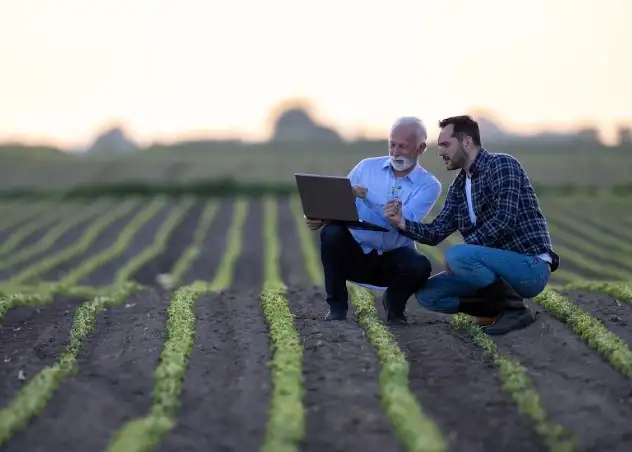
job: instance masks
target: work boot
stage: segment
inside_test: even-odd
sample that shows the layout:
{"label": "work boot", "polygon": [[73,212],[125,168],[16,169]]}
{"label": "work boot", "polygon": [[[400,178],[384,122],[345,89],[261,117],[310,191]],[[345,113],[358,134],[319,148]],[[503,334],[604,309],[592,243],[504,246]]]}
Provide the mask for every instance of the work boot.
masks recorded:
{"label": "work boot", "polygon": [[473,323],[481,327],[486,334],[493,335],[505,334],[513,330],[524,328],[535,321],[535,316],[525,305],[521,296],[502,278],[498,278],[493,284],[481,289],[469,297],[461,297],[459,311],[471,316]]}
{"label": "work boot", "polygon": [[345,320],[347,316],[347,310],[342,308],[330,308],[325,317],[326,322],[327,321],[338,320]]}
{"label": "work boot", "polygon": [[382,302],[384,310],[386,314],[388,323],[406,324],[408,323],[407,318],[403,311],[404,311],[405,307],[399,312],[399,310],[393,309],[391,301],[388,295],[386,290],[382,296]]}
{"label": "work boot", "polygon": [[459,298],[459,306],[458,311],[466,314],[470,316],[474,324],[481,326],[491,325],[496,317],[500,314],[500,310],[497,301],[494,299],[487,298],[479,295],[464,297]]}
{"label": "work boot", "polygon": [[500,312],[489,325],[483,326],[482,331],[489,335],[501,335],[509,333],[511,331],[521,329],[535,322],[536,318],[532,311],[525,305],[522,297],[512,288],[509,285],[506,293],[499,301],[499,306]]}

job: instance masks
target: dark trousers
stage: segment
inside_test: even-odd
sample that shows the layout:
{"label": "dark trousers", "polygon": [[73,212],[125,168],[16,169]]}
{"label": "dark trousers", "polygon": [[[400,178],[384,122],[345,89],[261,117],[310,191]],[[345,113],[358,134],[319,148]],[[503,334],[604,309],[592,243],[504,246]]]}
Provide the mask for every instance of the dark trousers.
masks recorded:
{"label": "dark trousers", "polygon": [[403,314],[408,298],[424,286],[431,274],[431,264],[427,257],[420,253],[415,248],[404,247],[379,254],[374,250],[366,254],[346,227],[335,224],[327,224],[321,230],[321,257],[324,273],[327,302],[332,310],[348,310],[348,292],[346,286],[346,280],[378,286],[387,287],[387,292],[394,314]]}

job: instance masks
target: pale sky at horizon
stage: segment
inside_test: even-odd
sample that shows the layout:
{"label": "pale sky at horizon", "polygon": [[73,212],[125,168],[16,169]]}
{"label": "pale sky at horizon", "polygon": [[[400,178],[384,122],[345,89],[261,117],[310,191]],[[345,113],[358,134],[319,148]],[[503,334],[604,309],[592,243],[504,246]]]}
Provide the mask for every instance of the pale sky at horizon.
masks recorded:
{"label": "pale sky at horizon", "polygon": [[124,123],[133,138],[143,143],[224,132],[254,139],[267,137],[269,111],[284,98],[308,98],[315,106],[318,119],[351,136],[359,130],[384,136],[395,117],[412,114],[422,118],[435,138],[437,119],[478,109],[490,111],[508,129],[527,132],[541,127],[565,129],[593,123],[610,139],[618,123],[632,123],[632,0],[535,0],[511,4],[497,0],[409,0],[376,1],[324,0],[310,4],[288,0],[249,1],[137,0],[0,0],[0,142],[15,139],[67,146],[84,145],[112,121]]}

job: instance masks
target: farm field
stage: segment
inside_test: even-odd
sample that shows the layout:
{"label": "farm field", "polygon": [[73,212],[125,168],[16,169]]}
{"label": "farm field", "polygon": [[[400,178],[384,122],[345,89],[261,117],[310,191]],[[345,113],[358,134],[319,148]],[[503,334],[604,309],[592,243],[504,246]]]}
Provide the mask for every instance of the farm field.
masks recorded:
{"label": "farm field", "polygon": [[[632,288],[632,216],[629,198],[541,198],[562,267],[552,275],[551,289],[527,303],[538,313],[538,321],[527,329],[493,339],[483,334],[466,317],[435,314],[421,309],[412,298],[408,304],[409,326],[386,325],[378,293],[349,284],[352,311],[346,322],[323,322],[326,307],[318,249],[318,234],[305,229],[297,198],[191,198],[101,198],[88,201],[0,201],[0,451],[173,451],[214,450],[315,451],[629,451],[632,438]],[[437,247],[418,246],[433,262],[433,273],[440,273],[443,251],[461,241],[458,233]]]}
{"label": "farm field", "polygon": [[[388,148],[386,142],[369,142],[340,145],[317,143],[300,145],[294,144],[270,144],[247,147],[219,147],[215,150],[203,148],[194,152],[175,147],[162,150],[147,150],[127,155],[61,155],[57,157],[40,155],[27,158],[34,153],[25,151],[17,158],[4,157],[0,149],[0,191],[20,188],[61,190],[82,185],[104,184],[113,185],[125,183],[161,184],[188,183],[226,178],[232,178],[241,182],[284,183],[294,184],[294,173],[299,172],[325,173],[345,176],[359,160],[366,157],[386,155]],[[495,152],[507,152],[518,158],[527,171],[532,182],[538,186],[583,185],[603,187],[630,183],[629,176],[632,172],[632,148],[585,147],[568,145],[538,148],[526,145],[507,145],[491,143],[488,150]],[[447,186],[456,174],[445,171],[442,160],[437,156],[437,149],[431,146],[420,159],[420,164],[439,178]]]}

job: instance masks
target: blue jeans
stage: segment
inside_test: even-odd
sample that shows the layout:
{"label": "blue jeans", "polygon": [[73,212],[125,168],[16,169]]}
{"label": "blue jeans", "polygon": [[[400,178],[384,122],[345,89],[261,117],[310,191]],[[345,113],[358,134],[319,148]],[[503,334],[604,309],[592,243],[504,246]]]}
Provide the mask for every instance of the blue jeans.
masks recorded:
{"label": "blue jeans", "polygon": [[450,272],[442,272],[430,278],[425,286],[414,294],[417,300],[424,308],[434,311],[445,313],[454,313],[458,311],[460,297],[474,296],[478,290],[495,282],[498,277],[502,277],[522,298],[531,298],[542,292],[548,282],[550,271],[548,263],[535,256],[529,256],[510,251],[468,244],[459,244],[448,249],[445,254],[445,263]]}

